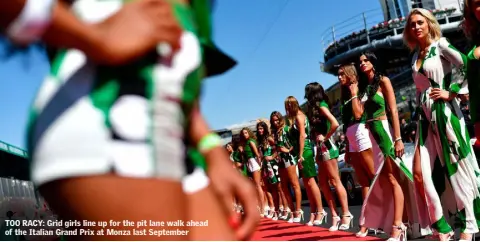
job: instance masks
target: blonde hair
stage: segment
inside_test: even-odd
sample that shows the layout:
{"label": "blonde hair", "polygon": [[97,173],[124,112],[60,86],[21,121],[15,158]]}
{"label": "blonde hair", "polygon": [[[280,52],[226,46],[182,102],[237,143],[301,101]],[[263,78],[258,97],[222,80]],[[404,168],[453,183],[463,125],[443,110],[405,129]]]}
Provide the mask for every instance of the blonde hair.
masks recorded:
{"label": "blonde hair", "polygon": [[435,41],[441,38],[442,36],[440,25],[434,15],[428,10],[420,8],[414,8],[409,14],[407,18],[407,22],[403,31],[403,40],[405,45],[413,52],[418,46],[418,42],[415,37],[411,33],[411,17],[414,15],[420,15],[425,18],[429,29],[429,36],[431,40]]}
{"label": "blonde hair", "polygon": [[292,96],[288,96],[290,97],[287,97],[284,103],[286,112],[286,117],[288,121],[287,125],[292,125],[295,123],[295,119],[298,112],[300,111],[299,104],[296,98]]}
{"label": "blonde hair", "polygon": [[[270,126],[271,132],[271,133],[275,135],[275,136],[276,141],[281,135],[283,131],[283,129],[285,125],[285,121],[282,114],[281,113],[277,111],[273,111],[270,116],[270,122],[272,125]],[[279,122],[279,127],[277,128],[276,129],[274,124],[273,126],[273,117],[277,117],[277,118]]]}
{"label": "blonde hair", "polygon": [[339,70],[343,70],[348,79],[349,82],[352,83],[352,81],[358,82],[358,74],[356,69],[355,64],[344,64],[339,67]]}

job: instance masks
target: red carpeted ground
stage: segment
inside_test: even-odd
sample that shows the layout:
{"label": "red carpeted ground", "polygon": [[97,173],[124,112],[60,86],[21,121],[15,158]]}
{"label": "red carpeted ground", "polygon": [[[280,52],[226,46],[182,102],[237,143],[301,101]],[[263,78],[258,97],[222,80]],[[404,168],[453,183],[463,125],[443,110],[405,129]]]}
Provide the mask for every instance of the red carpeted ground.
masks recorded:
{"label": "red carpeted ground", "polygon": [[260,240],[294,241],[318,241],[323,240],[328,241],[375,241],[382,240],[376,237],[368,236],[364,238],[357,238],[354,233],[339,231],[335,232],[331,232],[326,228],[317,227],[294,223],[288,223],[285,221],[273,221],[270,219],[262,219],[260,224],[251,240],[257,241]]}

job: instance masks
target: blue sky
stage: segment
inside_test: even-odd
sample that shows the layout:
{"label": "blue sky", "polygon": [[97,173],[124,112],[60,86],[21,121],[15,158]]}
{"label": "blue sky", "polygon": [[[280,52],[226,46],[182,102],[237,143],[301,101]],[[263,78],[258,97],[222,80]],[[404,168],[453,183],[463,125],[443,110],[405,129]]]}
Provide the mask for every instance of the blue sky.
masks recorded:
{"label": "blue sky", "polygon": [[[201,104],[202,110],[213,130],[261,117],[268,117],[273,110],[284,112],[283,101],[287,96],[292,95],[303,101],[303,86],[312,81],[318,81],[327,88],[336,81],[336,77],[320,72],[319,62],[323,60],[322,34],[335,23],[341,22],[364,11],[375,9],[380,10],[379,0],[342,0],[338,1],[316,0],[217,0],[214,15],[214,37],[218,45],[236,59],[239,63],[235,68],[224,75],[206,80]],[[48,64],[41,48],[31,48],[26,52],[20,52],[6,58],[4,48],[0,48],[0,73],[2,81],[0,92],[0,114],[1,112],[0,140],[23,148],[28,110],[36,91],[48,69]],[[358,21],[340,29],[339,32],[349,31],[358,25]],[[0,46],[6,46],[7,42],[0,38]],[[374,16],[380,20],[381,16],[377,12]]]}

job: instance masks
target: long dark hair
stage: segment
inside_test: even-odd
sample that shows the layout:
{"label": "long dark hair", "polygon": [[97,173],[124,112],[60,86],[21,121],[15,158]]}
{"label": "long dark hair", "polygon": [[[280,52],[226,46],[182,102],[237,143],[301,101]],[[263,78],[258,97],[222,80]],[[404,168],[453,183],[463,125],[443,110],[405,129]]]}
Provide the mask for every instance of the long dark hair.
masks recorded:
{"label": "long dark hair", "polygon": [[[363,72],[361,70],[359,77],[359,91],[360,95],[357,96],[362,97],[363,97],[363,95],[371,96],[375,94],[377,91],[380,85],[383,75],[384,77],[382,66],[377,57],[374,53],[370,52],[363,52],[359,57],[359,58],[364,55],[367,59],[369,61],[370,61],[373,67],[374,75],[373,82],[370,84],[369,83],[367,75]],[[367,93],[367,87],[370,85],[371,89],[368,91],[371,91]]]}
{"label": "long dark hair", "polygon": [[308,84],[305,87],[305,99],[307,99],[307,119],[308,117],[310,123],[312,123],[314,128],[319,126],[320,125],[322,121],[317,103],[324,101],[329,104],[329,99],[325,92],[323,87],[317,82],[313,82]]}
{"label": "long dark hair", "polygon": [[465,34],[471,42],[475,45],[479,45],[480,43],[480,23],[475,16],[473,2],[472,0],[465,0],[464,3],[464,8],[463,12],[464,20],[462,23],[462,26]]}
{"label": "long dark hair", "polygon": [[313,82],[308,84],[305,86],[305,97],[304,97],[307,101],[309,105],[313,105],[313,106],[318,102],[324,101],[328,103],[329,103],[329,99],[325,92],[323,87],[322,86],[322,85],[317,82]]}
{"label": "long dark hair", "polygon": [[[265,149],[267,146],[268,148],[268,139],[270,136],[270,132],[268,126],[265,122],[261,121],[263,122],[258,122],[256,126],[257,130],[257,140],[260,145]],[[258,132],[260,126],[261,127],[264,129],[263,135]]]}

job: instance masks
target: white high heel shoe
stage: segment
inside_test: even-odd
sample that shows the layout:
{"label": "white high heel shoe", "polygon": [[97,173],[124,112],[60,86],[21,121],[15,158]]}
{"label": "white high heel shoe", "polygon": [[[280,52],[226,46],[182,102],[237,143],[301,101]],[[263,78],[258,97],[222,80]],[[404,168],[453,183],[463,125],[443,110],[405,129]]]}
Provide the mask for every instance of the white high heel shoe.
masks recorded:
{"label": "white high heel shoe", "polygon": [[269,206],[265,206],[264,209],[264,217],[268,217],[270,211],[270,207]]}
{"label": "white high heel shoe", "polygon": [[353,227],[353,220],[354,216],[350,213],[349,214],[343,215],[342,216],[342,217],[346,217],[349,218],[348,222],[344,224],[341,224],[338,229],[341,230],[347,230],[351,227]]}
{"label": "white high heel shoe", "polygon": [[271,219],[275,216],[276,212],[274,206],[273,208],[269,208],[268,214],[267,214],[266,218],[270,218]]}
{"label": "white high heel shoe", "polygon": [[286,207],[288,208],[284,209],[282,214],[279,218],[279,219],[284,220],[288,220],[288,218],[291,212],[290,208]]}
{"label": "white high heel shoe", "polygon": [[319,220],[315,220],[313,221],[313,225],[318,226],[324,223],[327,223],[327,215],[328,215],[326,211],[324,210],[321,211],[323,212],[317,212],[316,215],[321,215],[320,219]]}
{"label": "white high heel shoe", "polygon": [[338,216],[334,216],[333,218],[332,216],[332,225],[329,229],[330,232],[338,231],[341,220],[342,219]]}
{"label": "white high heel shoe", "polygon": [[[377,235],[377,230],[369,228],[368,227],[365,231],[365,232],[362,233],[361,230],[359,231],[355,234],[357,238],[361,238],[365,237],[370,233],[375,233],[373,234]],[[361,225],[360,227],[362,227]]]}
{"label": "white high heel shoe", "polygon": [[398,230],[401,232],[395,237],[391,237],[386,241],[406,241],[407,239],[407,228],[403,223],[398,226],[392,226],[393,228],[393,230]]}
{"label": "white high heel shoe", "polygon": [[279,218],[278,214],[280,214],[280,212],[274,211],[272,219],[273,221],[277,221]]}
{"label": "white high heel shoe", "polygon": [[296,210],[297,216],[298,216],[299,213],[300,215],[300,217],[298,217],[294,217],[293,220],[294,223],[299,223],[304,220],[304,214],[303,210],[298,210],[297,212]]}
{"label": "white high heel shoe", "polygon": [[289,215],[288,218],[289,216],[288,223],[293,223],[294,221],[294,217],[293,212],[289,211],[291,212],[288,212]]}

